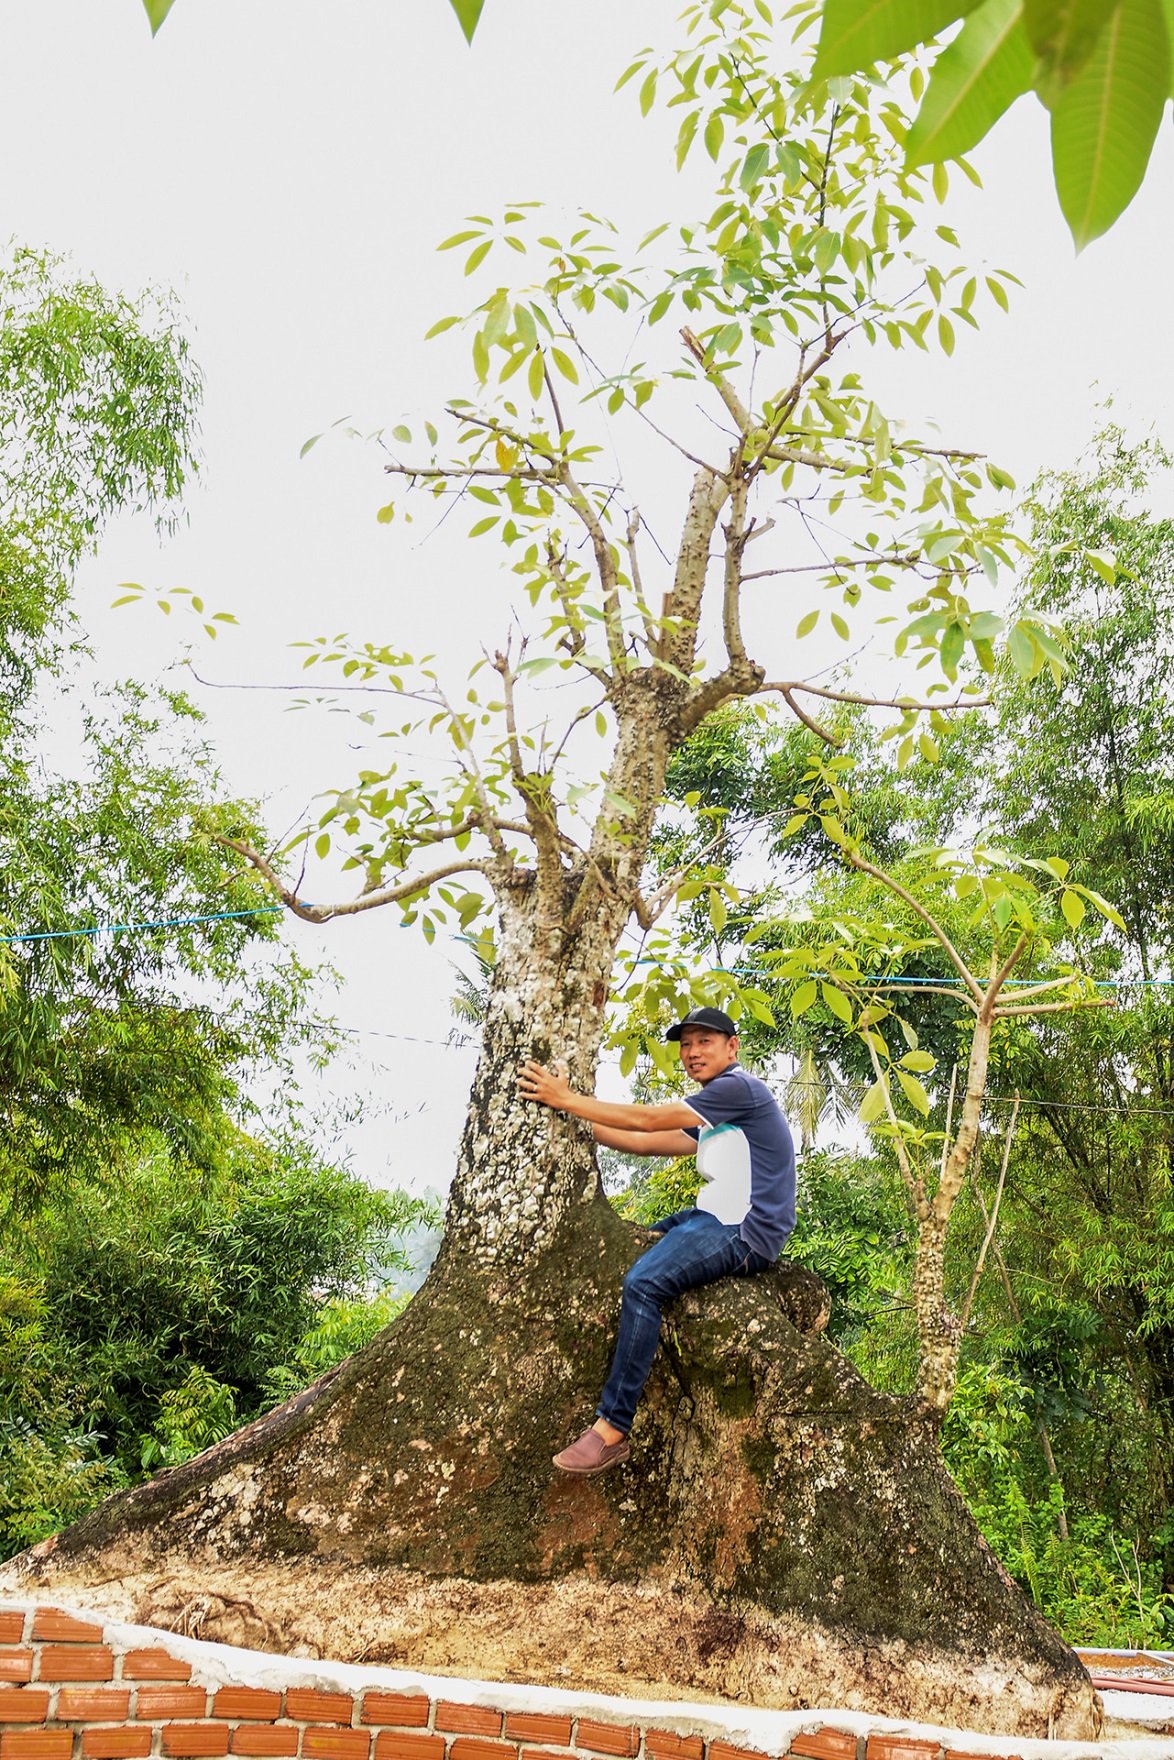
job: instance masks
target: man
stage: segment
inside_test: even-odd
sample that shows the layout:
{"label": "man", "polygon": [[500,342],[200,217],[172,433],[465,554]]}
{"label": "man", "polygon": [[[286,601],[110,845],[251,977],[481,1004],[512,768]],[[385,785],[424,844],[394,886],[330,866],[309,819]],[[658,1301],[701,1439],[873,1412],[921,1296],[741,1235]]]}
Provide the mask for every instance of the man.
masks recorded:
{"label": "man", "polygon": [[679,1043],[682,1065],[701,1090],[687,1099],[657,1105],[613,1104],[570,1090],[563,1065],[553,1073],[531,1060],[522,1066],[517,1080],[522,1096],[591,1121],[597,1144],[639,1155],[680,1156],[695,1152],[703,1183],[695,1208],[669,1215],[654,1225],[661,1238],[639,1258],[624,1280],[619,1334],[611,1369],[592,1428],[552,1459],[563,1472],[578,1476],[594,1475],[629,1458],[628,1434],[657,1348],[663,1305],[685,1291],[727,1276],[746,1276],[765,1271],[781,1252],[795,1222],[795,1156],[790,1131],[769,1088],[737,1064],[738,1044],[734,1020],[720,1009],[704,1007],[693,1010],[666,1037]]}

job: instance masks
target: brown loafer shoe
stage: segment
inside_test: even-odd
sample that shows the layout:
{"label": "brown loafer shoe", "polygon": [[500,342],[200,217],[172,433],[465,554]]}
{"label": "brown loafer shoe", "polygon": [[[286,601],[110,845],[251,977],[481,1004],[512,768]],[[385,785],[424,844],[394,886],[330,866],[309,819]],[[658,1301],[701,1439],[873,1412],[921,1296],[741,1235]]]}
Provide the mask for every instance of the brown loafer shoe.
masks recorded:
{"label": "brown loafer shoe", "polygon": [[630,1451],[626,1436],[613,1444],[607,1444],[599,1432],[590,1427],[573,1443],[552,1457],[554,1465],[563,1472],[575,1476],[592,1476],[628,1460]]}

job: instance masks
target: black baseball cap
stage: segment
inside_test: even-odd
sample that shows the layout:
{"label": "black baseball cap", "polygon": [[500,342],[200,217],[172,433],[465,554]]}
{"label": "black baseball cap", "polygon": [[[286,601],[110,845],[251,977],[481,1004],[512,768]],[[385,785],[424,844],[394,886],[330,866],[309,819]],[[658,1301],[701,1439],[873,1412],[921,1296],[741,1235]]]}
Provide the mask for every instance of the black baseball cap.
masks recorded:
{"label": "black baseball cap", "polygon": [[705,1027],[731,1037],[737,1035],[737,1026],[733,1019],[722,1010],[711,1007],[699,1007],[689,1012],[684,1019],[669,1029],[665,1039],[670,1042],[680,1041],[684,1028],[690,1026]]}

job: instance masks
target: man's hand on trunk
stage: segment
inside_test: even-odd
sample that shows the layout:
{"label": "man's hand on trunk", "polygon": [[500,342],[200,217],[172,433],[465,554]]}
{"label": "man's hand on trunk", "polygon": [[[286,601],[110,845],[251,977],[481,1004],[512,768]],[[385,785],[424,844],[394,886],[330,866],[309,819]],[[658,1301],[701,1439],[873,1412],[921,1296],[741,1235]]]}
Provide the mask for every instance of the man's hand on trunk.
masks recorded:
{"label": "man's hand on trunk", "polygon": [[556,1061],[552,1071],[532,1060],[527,1060],[520,1068],[517,1078],[518,1088],[522,1098],[535,1101],[559,1110],[566,1110],[573,1093],[569,1085],[567,1063],[561,1060]]}

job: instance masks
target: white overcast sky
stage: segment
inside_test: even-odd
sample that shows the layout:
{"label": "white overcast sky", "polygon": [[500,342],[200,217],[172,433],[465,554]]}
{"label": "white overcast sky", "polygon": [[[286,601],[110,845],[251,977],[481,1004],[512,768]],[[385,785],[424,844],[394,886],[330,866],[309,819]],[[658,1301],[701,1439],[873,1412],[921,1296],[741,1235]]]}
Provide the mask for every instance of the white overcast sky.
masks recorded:
{"label": "white overcast sky", "polygon": [[[605,213],[635,231],[695,208],[673,171],[663,116],[642,123],[631,93],[611,90],[633,49],[674,43],[676,5],[647,0],[637,9],[611,0],[491,0],[471,51],[442,0],[180,0],[153,43],[138,0],[60,0],[36,6],[0,5],[0,48],[6,73],[0,132],[5,236],[65,253],[112,288],[173,287],[180,295],[206,382],[203,478],[188,500],[189,525],[162,548],[146,521],[119,524],[79,582],[79,609],[105,674],[159,678],[180,656],[184,632],[151,609],[109,610],[120,580],[190,589],[241,619],[241,630],[196,650],[199,669],[212,680],[276,683],[298,675],[288,643],[342,629],[432,652],[500,633],[492,549],[404,546],[374,521],[386,487],[374,451],[337,440],[298,460],[303,440],[342,416],[373,429],[452,391],[458,350],[420,341],[432,320],[461,306],[460,263],[433,250],[467,215],[526,198]],[[889,357],[880,362],[881,395],[893,414],[936,419],[948,441],[988,450],[1026,484],[1040,468],[1070,464],[1093,432],[1104,399],[1136,434],[1155,426],[1173,441],[1174,350],[1170,338],[1174,159],[1168,119],[1144,191],[1116,231],[1075,258],[1051,189],[1043,114],[1026,99],[975,155],[986,189],[962,187],[946,208],[971,260],[1011,268],[1026,283],[1010,313],[961,338],[953,360]],[[326,953],[345,975],[336,1017],[359,1032],[360,1063],[322,1082],[322,1108],[357,1091],[369,1116],[346,1132],[358,1166],[372,1178],[417,1186],[446,1184],[472,1069],[472,1054],[376,1033],[442,1041],[449,1030],[450,968],[387,912],[291,933],[307,954]],[[318,790],[347,781],[349,733],[342,724],[283,714],[273,696],[200,691],[232,788],[264,798],[276,830],[294,820]],[[793,602],[780,615],[780,636],[794,629]]]}

